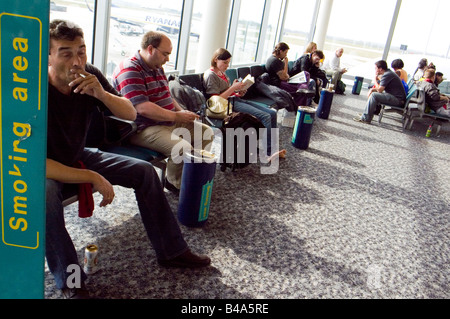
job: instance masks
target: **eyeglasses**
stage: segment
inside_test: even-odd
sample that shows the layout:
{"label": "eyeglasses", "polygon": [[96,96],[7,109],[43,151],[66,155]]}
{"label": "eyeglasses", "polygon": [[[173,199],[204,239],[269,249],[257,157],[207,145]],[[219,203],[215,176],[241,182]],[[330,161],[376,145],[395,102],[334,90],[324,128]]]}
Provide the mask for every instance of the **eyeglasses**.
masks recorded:
{"label": "eyeglasses", "polygon": [[161,51],[161,50],[156,47],[154,48],[159,51],[159,53],[160,51],[162,55],[166,58],[168,58],[169,57],[171,53]]}

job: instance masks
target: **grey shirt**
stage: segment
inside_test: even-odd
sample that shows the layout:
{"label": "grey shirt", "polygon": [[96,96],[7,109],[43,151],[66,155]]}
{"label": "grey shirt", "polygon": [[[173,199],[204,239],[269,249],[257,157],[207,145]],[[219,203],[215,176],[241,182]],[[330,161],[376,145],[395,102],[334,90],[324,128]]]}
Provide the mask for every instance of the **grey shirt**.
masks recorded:
{"label": "grey shirt", "polygon": [[385,92],[391,94],[401,101],[405,102],[406,100],[406,95],[405,90],[403,84],[401,80],[392,70],[388,69],[383,75],[380,82],[380,86],[386,87],[385,88]]}
{"label": "grey shirt", "polygon": [[206,70],[203,75],[206,94],[211,95],[219,95],[225,91],[230,87],[230,83],[228,78],[227,76],[228,81],[229,82],[227,82],[218,76],[215,72],[210,69]]}

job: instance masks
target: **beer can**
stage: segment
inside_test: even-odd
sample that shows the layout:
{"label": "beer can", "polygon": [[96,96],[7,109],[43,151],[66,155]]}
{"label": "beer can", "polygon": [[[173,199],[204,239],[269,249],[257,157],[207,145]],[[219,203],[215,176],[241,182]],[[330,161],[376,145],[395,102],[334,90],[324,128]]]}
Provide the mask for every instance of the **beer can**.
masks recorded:
{"label": "beer can", "polygon": [[87,274],[93,274],[98,271],[98,264],[97,266],[98,260],[98,248],[96,245],[93,244],[89,245],[85,248],[84,267],[84,272]]}

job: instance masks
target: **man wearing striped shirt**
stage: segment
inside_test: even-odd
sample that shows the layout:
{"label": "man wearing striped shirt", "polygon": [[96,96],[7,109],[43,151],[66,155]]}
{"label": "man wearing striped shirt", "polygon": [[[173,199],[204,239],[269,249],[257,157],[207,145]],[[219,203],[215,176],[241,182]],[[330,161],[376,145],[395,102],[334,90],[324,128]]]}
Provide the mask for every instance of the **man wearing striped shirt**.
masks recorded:
{"label": "man wearing striped shirt", "polygon": [[150,31],[144,35],[141,44],[141,49],[136,52],[134,56],[121,62],[113,74],[113,83],[115,87],[122,95],[130,100],[135,107],[138,113],[136,121],[138,128],[138,133],[130,139],[131,143],[157,151],[169,157],[167,168],[166,188],[176,193],[180,190],[183,165],[182,154],[184,150],[199,149],[210,150],[213,138],[213,132],[210,127],[195,120],[199,118],[197,114],[182,108],[172,97],[170,93],[166,76],[162,67],[169,59],[172,49],[171,40],[161,32]]}

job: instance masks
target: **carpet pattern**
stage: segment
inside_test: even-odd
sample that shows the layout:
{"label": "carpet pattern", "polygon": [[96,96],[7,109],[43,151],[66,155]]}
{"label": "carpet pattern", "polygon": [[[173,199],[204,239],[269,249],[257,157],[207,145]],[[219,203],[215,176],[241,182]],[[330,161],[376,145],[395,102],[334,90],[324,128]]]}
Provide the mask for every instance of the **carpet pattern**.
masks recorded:
{"label": "carpet pattern", "polygon": [[[194,229],[181,226],[184,236],[194,252],[209,254],[213,266],[200,270],[165,269],[157,265],[154,252],[145,234],[132,190],[116,187],[116,200],[107,208],[96,207],[93,218],[78,219],[76,203],[66,208],[66,223],[82,262],[85,246],[95,242],[99,247],[99,273],[89,276],[88,287],[93,297],[109,299],[173,298],[192,299],[247,299],[348,298],[450,298],[450,248],[449,200],[450,196],[450,125],[443,126],[439,137],[425,138],[427,122],[415,121],[411,131],[403,131],[397,118],[384,117],[380,126],[374,121],[370,126],[351,120],[364,109],[367,91],[363,90],[360,96],[350,95],[351,86],[345,96],[335,95],[329,120],[316,119],[309,148],[300,151],[291,145],[292,128],[280,127],[280,147],[287,149],[287,158],[280,161],[277,174],[261,174],[261,165],[253,164],[239,171],[216,172],[209,218],[204,227]],[[46,268],[45,281],[45,296],[50,299],[61,298],[60,292],[55,289],[52,274]],[[173,211],[177,211],[178,199],[170,193],[166,193]],[[96,204],[101,198],[95,195]]]}

